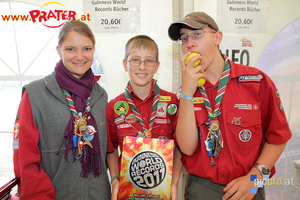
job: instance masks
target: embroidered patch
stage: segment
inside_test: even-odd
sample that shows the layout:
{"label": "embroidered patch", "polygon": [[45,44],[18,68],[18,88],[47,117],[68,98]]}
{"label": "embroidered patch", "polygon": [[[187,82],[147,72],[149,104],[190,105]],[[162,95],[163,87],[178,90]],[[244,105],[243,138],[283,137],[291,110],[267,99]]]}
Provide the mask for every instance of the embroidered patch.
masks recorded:
{"label": "embroidered patch", "polygon": [[18,150],[19,148],[19,123],[14,123],[14,128],[13,135],[14,133],[13,144],[13,150]]}
{"label": "embroidered patch", "polygon": [[284,111],[283,103],[281,102],[280,101],[279,108],[281,111]]}
{"label": "embroidered patch", "polygon": [[173,104],[169,104],[167,108],[167,111],[169,115],[173,115],[177,113],[177,110],[178,108],[176,104],[172,103]]}
{"label": "embroidered patch", "polygon": [[239,139],[243,142],[248,142],[251,138],[252,134],[249,130],[246,129],[242,130],[239,134]]}
{"label": "embroidered patch", "polygon": [[196,104],[200,104],[205,102],[204,101],[202,97],[193,97],[194,102],[192,103]]}
{"label": "embroidered patch", "polygon": [[254,103],[253,108],[254,110],[258,110],[259,109],[259,105],[255,104]]}
{"label": "embroidered patch", "polygon": [[160,95],[159,101],[162,102],[167,102],[171,101],[171,96],[164,96]]}
{"label": "embroidered patch", "polygon": [[238,108],[240,110],[252,110],[252,104],[236,104],[235,103],[234,108]]}
{"label": "embroidered patch", "polygon": [[241,125],[241,120],[240,122],[241,117],[233,117],[231,124],[237,125]]}
{"label": "embroidered patch", "polygon": [[194,107],[194,111],[201,111],[201,107]]}
{"label": "embroidered patch", "polygon": [[161,103],[159,102],[158,104],[156,116],[165,117],[166,117],[167,107],[167,103]]}
{"label": "embroidered patch", "polygon": [[256,75],[243,75],[238,77],[238,81],[239,83],[250,82],[261,82],[262,78],[263,80],[263,76],[262,74],[258,74]]}
{"label": "embroidered patch", "polygon": [[180,98],[181,86],[176,93],[177,99],[180,100]]}
{"label": "embroidered patch", "polygon": [[125,122],[125,114],[121,114],[120,117],[118,117],[114,119],[114,123],[117,125],[121,123]]}
{"label": "embroidered patch", "polygon": [[119,101],[115,103],[114,108],[114,109],[116,113],[117,114],[119,115],[124,114],[126,115],[128,113],[129,107],[128,103],[125,101]]}
{"label": "embroidered patch", "polygon": [[158,124],[167,124],[168,123],[167,119],[158,119],[156,117],[154,122]]}
{"label": "embroidered patch", "polygon": [[130,114],[126,117],[125,121],[126,119],[126,122],[130,123],[134,123],[138,120],[137,119],[133,113],[131,114]]}
{"label": "embroidered patch", "polygon": [[19,139],[17,138],[18,139],[13,139],[13,150],[18,150],[19,148]]}
{"label": "embroidered patch", "polygon": [[132,126],[129,124],[121,124],[117,125],[118,130],[119,129],[126,128],[130,128]]}
{"label": "embroidered patch", "polygon": [[14,128],[13,132],[14,136],[14,139],[17,139],[19,135],[19,123],[14,123]]}
{"label": "embroidered patch", "polygon": [[280,97],[280,94],[277,88],[275,91],[275,95],[276,97]]}

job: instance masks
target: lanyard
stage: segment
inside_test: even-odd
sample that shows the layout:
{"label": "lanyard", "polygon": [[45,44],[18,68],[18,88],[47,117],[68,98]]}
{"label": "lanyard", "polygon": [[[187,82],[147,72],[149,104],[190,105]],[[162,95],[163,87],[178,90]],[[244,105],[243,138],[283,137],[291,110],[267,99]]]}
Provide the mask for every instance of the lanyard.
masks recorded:
{"label": "lanyard", "polygon": [[219,130],[219,125],[218,116],[221,114],[220,109],[221,111],[220,105],[224,95],[229,79],[231,67],[227,56],[225,56],[225,65],[222,74],[220,78],[217,92],[215,100],[215,104],[214,111],[212,111],[211,105],[206,92],[204,86],[199,87],[199,89],[204,101],[204,104],[208,113],[208,117],[209,117],[207,125],[209,125],[209,131],[207,137],[205,141],[206,149],[208,152],[208,154],[211,158],[211,165],[215,165],[213,158],[217,158],[221,147],[223,148],[223,141],[220,129]]}

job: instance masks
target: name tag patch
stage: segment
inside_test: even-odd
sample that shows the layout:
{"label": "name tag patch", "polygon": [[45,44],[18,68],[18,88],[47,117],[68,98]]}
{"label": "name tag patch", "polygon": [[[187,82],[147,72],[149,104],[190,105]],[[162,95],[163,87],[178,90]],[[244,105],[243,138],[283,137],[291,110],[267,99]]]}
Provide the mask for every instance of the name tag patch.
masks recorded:
{"label": "name tag patch", "polygon": [[240,110],[258,110],[259,108],[260,107],[256,104],[236,104],[235,103],[234,108],[236,108]]}
{"label": "name tag patch", "polygon": [[155,119],[155,123],[160,124],[167,124],[168,123],[167,119]]}
{"label": "name tag patch", "polygon": [[261,82],[262,78],[263,80],[263,76],[262,74],[258,74],[256,75],[243,75],[238,77],[238,81],[239,83],[252,82]]}
{"label": "name tag patch", "polygon": [[132,126],[129,124],[121,124],[117,125],[118,130],[119,129],[126,128],[130,128]]}

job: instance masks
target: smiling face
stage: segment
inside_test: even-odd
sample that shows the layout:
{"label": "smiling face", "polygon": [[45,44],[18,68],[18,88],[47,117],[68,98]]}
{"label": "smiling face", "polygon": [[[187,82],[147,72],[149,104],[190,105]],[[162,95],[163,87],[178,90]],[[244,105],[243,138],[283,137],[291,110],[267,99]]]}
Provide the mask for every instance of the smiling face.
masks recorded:
{"label": "smiling face", "polygon": [[72,31],[68,33],[63,41],[60,46],[57,46],[57,51],[59,55],[62,59],[63,63],[66,68],[74,77],[79,78],[83,77],[84,75],[90,68],[93,63],[94,58],[94,54],[95,48],[91,39],[75,31]]}
{"label": "smiling face", "polygon": [[155,51],[141,47],[141,49],[136,48],[132,48],[126,60],[124,58],[123,62],[124,68],[129,74],[131,86],[134,88],[137,87],[147,87],[147,86],[151,88],[152,80],[154,75],[157,71],[159,67],[160,62],[156,62],[154,66],[150,67],[145,65],[143,61],[139,66],[132,66],[129,61],[136,59],[142,61],[152,60],[153,61],[157,61],[156,59],[156,55]]}

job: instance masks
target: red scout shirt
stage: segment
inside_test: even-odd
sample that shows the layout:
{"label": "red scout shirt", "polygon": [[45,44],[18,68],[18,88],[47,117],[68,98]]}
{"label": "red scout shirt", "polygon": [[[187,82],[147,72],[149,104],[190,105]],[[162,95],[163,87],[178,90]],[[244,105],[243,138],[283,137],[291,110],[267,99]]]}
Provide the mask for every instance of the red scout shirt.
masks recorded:
{"label": "red scout shirt", "polygon": [[[128,136],[138,137],[138,131],[142,131],[142,127],[135,117],[129,104],[127,103],[126,98],[124,92],[122,94],[113,99],[108,103],[106,113],[108,127],[107,127],[110,138],[114,148],[118,148],[119,145],[122,152],[123,146],[123,137]],[[160,97],[158,105],[157,112],[154,123],[152,131],[152,137],[155,138],[161,137],[169,139],[173,139],[173,133],[174,133],[177,120],[177,113],[179,101],[175,94],[168,92],[164,90],[160,89]],[[152,110],[153,98],[155,91],[154,84],[153,80],[151,90],[149,96],[143,100],[134,94],[130,84],[129,87],[129,91],[134,103],[136,107],[139,111],[142,117],[143,122],[148,129],[149,125],[150,117]],[[120,165],[121,154],[119,160],[119,167]]]}
{"label": "red scout shirt", "polygon": [[[220,128],[224,143],[217,158],[214,158],[215,166],[211,166],[209,157],[204,143],[208,133],[208,126],[203,123],[208,121],[208,115],[202,97],[198,88],[193,97],[199,99],[194,104],[194,109],[198,130],[200,127],[200,142],[194,154],[190,156],[182,155],[182,161],[188,173],[207,178],[211,181],[225,185],[234,179],[247,174],[256,162],[261,152],[264,142],[271,144],[282,144],[287,142],[291,137],[291,131],[290,131],[278,92],[272,80],[264,73],[256,68],[236,64],[230,61],[231,67],[231,72],[229,80],[221,105],[221,115],[219,116]],[[213,110],[214,108],[216,95],[219,82],[214,86],[208,81],[204,86],[210,102]],[[271,176],[276,172],[273,166]]]}

